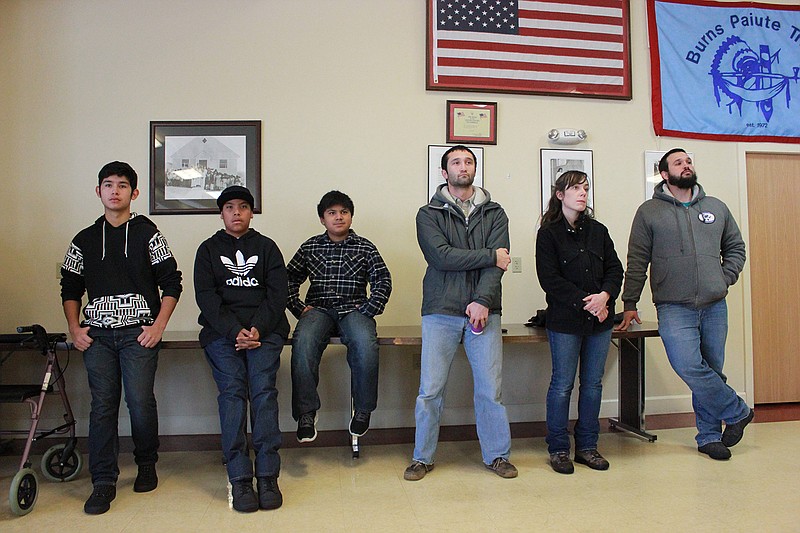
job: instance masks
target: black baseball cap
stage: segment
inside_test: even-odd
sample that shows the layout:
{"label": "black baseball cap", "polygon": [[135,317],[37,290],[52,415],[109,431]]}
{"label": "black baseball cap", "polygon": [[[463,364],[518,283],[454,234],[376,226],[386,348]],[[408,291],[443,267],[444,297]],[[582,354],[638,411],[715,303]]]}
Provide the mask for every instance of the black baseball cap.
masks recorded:
{"label": "black baseball cap", "polygon": [[221,212],[226,202],[236,199],[244,200],[248,203],[251,209],[254,209],[254,198],[251,192],[245,187],[234,185],[235,186],[230,186],[223,190],[219,197],[217,199],[217,204]]}

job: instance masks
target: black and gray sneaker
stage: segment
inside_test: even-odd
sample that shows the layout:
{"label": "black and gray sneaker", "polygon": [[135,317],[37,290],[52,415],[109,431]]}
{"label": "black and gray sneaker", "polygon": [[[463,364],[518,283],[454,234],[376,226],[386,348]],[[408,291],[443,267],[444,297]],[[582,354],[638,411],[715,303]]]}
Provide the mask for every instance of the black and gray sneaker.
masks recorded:
{"label": "black and gray sneaker", "polygon": [[259,501],[253,489],[252,479],[233,481],[232,484],[232,488],[233,508],[240,512],[256,512],[259,508]]}
{"label": "black and gray sneaker", "polygon": [[312,411],[312,412],[302,414],[298,420],[298,426],[296,434],[297,441],[301,443],[311,442],[315,440],[317,436],[315,425],[318,419],[316,412]]}
{"label": "black and gray sneaker", "polygon": [[158,481],[155,464],[147,464],[143,465],[139,465],[137,476],[135,480],[133,490],[140,493],[154,490],[158,486]]}
{"label": "black and gray sneaker", "polygon": [[92,493],[85,503],[84,508],[85,513],[95,515],[106,513],[110,508],[110,503],[115,499],[116,493],[116,489],[114,485],[95,485]]}
{"label": "black and gray sneaker", "polygon": [[283,501],[282,494],[279,488],[277,480],[277,476],[269,476],[265,477],[257,477],[257,485],[259,505],[260,509],[269,510],[280,508]]}
{"label": "black and gray sneaker", "polygon": [[359,437],[363,436],[369,430],[370,416],[371,416],[370,412],[360,411],[356,410],[350,422],[349,429],[349,433],[354,436]]}

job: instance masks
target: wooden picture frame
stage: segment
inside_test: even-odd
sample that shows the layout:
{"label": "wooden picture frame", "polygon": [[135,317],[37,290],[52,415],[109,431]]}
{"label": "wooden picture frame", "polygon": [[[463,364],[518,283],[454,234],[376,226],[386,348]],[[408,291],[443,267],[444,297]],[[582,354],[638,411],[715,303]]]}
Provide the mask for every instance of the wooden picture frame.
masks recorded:
{"label": "wooden picture frame", "polygon": [[447,109],[446,142],[456,144],[482,144],[497,145],[497,102],[472,102],[447,100]]}

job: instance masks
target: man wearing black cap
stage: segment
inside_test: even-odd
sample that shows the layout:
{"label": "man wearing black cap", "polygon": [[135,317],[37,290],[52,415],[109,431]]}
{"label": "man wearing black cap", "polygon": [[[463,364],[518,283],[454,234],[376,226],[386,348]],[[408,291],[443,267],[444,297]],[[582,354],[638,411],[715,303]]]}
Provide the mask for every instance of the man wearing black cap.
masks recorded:
{"label": "man wearing black cap", "polygon": [[[201,311],[198,321],[202,328],[199,337],[219,390],[218,400],[223,450],[233,497],[233,508],[241,512],[252,512],[260,509],[274,509],[282,506],[282,496],[277,481],[280,469],[279,449],[281,441],[278,419],[276,380],[282,350],[290,329],[285,313],[288,291],[287,274],[282,255],[275,242],[251,228],[253,197],[249,190],[240,186],[229,186],[217,198],[224,227],[200,245],[195,258],[194,277],[196,300]],[[255,470],[249,455],[246,431],[248,399],[250,406],[253,448],[255,452]],[[258,495],[253,490],[253,476],[256,475]]]}

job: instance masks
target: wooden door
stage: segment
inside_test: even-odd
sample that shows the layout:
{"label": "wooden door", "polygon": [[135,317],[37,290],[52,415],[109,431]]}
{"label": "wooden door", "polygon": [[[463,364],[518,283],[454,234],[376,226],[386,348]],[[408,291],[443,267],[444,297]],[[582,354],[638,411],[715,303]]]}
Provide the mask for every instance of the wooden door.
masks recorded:
{"label": "wooden door", "polygon": [[774,154],[748,153],[746,157],[749,224],[749,265],[751,277],[754,385],[754,403],[800,402],[800,276],[800,235],[797,195],[800,182],[800,154]]}

